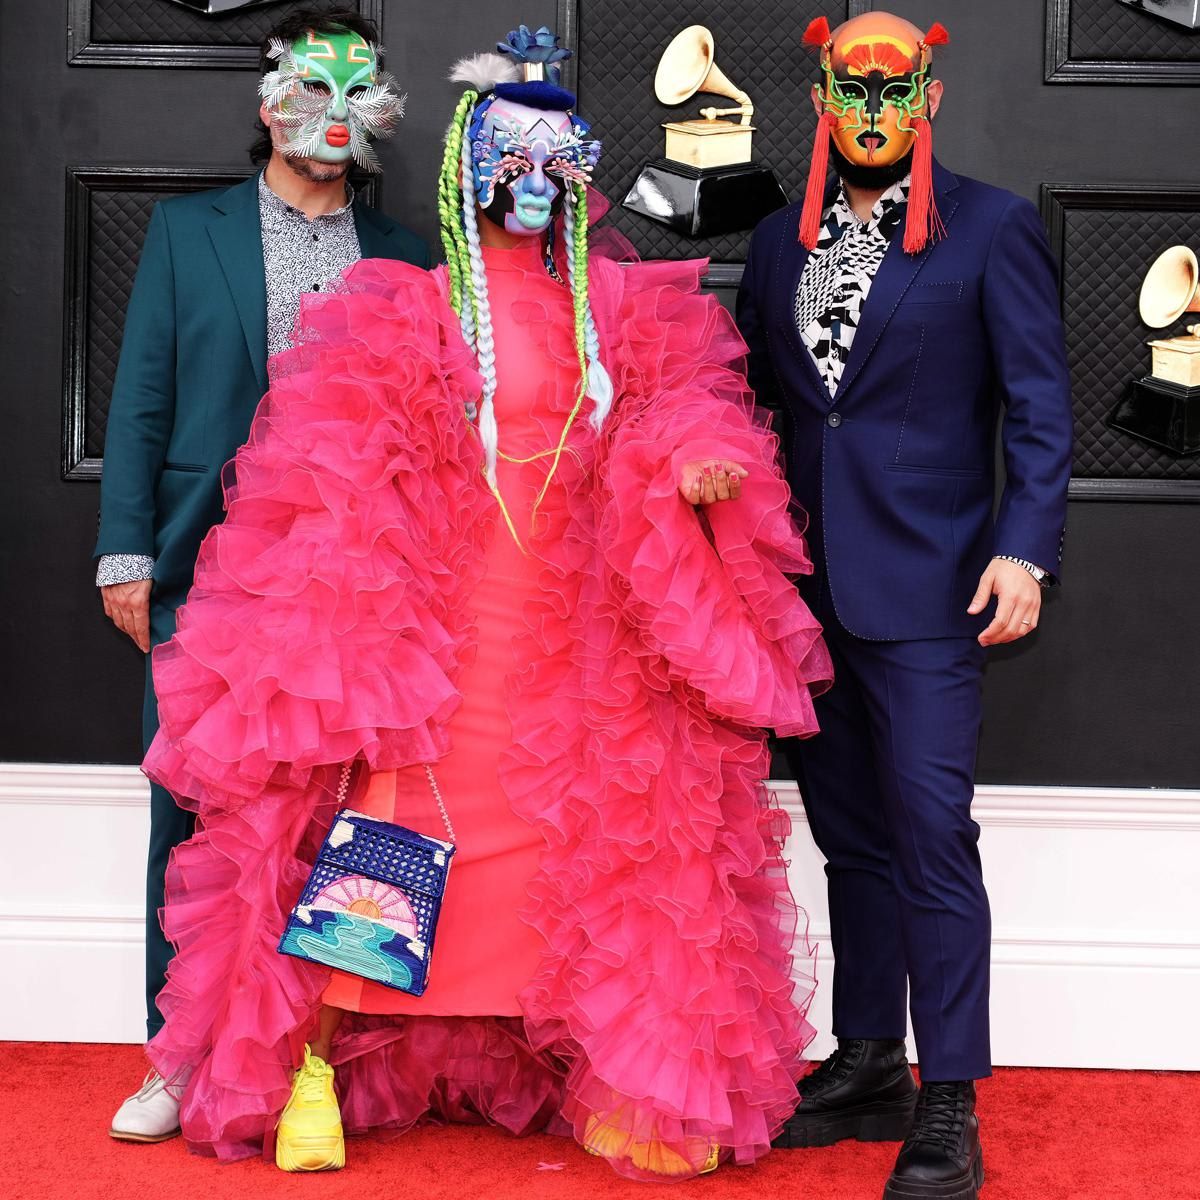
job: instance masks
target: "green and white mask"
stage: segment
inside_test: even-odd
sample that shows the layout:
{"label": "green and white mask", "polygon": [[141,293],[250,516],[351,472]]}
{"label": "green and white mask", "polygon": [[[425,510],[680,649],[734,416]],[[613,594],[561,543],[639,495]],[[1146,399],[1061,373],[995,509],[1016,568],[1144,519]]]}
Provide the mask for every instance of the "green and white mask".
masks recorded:
{"label": "green and white mask", "polygon": [[280,65],[262,77],[259,92],[273,127],[281,132],[277,147],[288,156],[310,158],[329,163],[342,163],[351,159],[368,172],[378,172],[382,168],[369,140],[390,136],[403,113],[406,97],[397,93],[394,78],[378,69],[379,49],[351,31],[321,33],[311,30],[290,45],[276,38],[271,44],[268,55]]}

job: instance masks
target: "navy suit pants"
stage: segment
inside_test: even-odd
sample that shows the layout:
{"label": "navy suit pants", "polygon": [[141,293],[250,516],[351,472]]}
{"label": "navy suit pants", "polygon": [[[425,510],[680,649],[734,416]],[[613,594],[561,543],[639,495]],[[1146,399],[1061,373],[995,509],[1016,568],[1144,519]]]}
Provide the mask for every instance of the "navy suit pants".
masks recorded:
{"label": "navy suit pants", "polygon": [[822,732],[809,740],[787,739],[782,747],[798,779],[814,840],[825,857],[834,960],[833,1031],[838,1038],[904,1038],[908,995],[922,1078],[933,1081],[983,1078],[990,1074],[989,1015],[990,916],[977,845],[979,830],[971,815],[985,651],[971,638],[891,642],[857,639],[826,618],[826,636],[836,669],[834,687],[815,702]]}
{"label": "navy suit pants", "polygon": [[[150,831],[148,851],[146,895],[146,983],[147,1041],[161,1029],[164,1019],[157,1006],[157,998],[165,982],[167,969],[174,953],[162,930],[159,913],[164,904],[165,875],[171,853],[175,847],[192,836],[195,822],[194,814],[179,807],[169,792],[156,784],[151,784]],[[146,678],[143,708],[143,749],[147,751],[158,729],[159,721],[151,668],[151,655],[146,657]],[[175,609],[155,604],[151,614],[151,645],[168,641],[175,631]]]}

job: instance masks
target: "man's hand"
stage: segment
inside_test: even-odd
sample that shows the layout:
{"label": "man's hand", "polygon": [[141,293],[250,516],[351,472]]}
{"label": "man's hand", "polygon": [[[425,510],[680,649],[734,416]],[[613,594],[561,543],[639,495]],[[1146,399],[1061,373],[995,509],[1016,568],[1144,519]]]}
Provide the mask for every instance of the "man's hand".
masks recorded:
{"label": "man's hand", "polygon": [[1029,571],[1018,564],[1000,559],[993,559],[981,577],[979,585],[968,609],[969,614],[981,613],[993,595],[997,597],[996,616],[978,638],[979,645],[987,646],[1012,642],[1025,636],[1037,627],[1041,605],[1041,586]]}
{"label": "man's hand", "polygon": [[718,501],[738,499],[741,492],[741,482],[748,474],[745,468],[733,462],[722,460],[703,460],[685,464],[680,473],[679,490],[684,499],[693,505],[710,504]]}
{"label": "man's hand", "polygon": [[149,604],[152,581],[148,579],[103,586],[100,590],[105,612],[115,625],[124,632],[136,643],[143,653],[149,652],[150,646],[149,623]]}

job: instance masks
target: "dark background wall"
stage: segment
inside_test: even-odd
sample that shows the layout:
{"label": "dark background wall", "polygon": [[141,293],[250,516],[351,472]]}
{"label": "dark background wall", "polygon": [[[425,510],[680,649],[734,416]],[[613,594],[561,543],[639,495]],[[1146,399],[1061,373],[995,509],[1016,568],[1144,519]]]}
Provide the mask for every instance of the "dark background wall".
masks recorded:
{"label": "dark background wall", "polygon": [[[243,170],[256,101],[253,70],[67,66],[68,13],[80,10],[79,0],[0,0],[0,86],[3,90],[5,185],[0,191],[0,374],[6,449],[0,480],[0,661],[4,679],[0,761],[136,762],[141,660],[134,647],[105,623],[92,581],[98,484],[61,477],[67,167]],[[1050,597],[1041,630],[1021,645],[992,652],[979,778],[988,782],[1171,787],[1200,784],[1200,624],[1194,616],[1200,584],[1200,508],[1191,503],[1080,499],[1071,503],[1064,587]],[[1037,199],[1042,184],[1133,184],[1153,193],[1167,183],[1200,189],[1200,161],[1194,153],[1195,92],[1185,87],[1046,83],[1044,0],[1014,0],[1002,5],[893,0],[889,7],[925,27],[936,18],[950,26],[953,42],[937,59],[948,92],[937,130],[937,152],[947,166]],[[449,0],[423,7],[386,0],[383,32],[391,67],[410,94],[409,112],[396,139],[384,146],[383,207],[433,240],[436,231],[431,196],[442,132],[458,93],[443,77],[450,60],[484,47],[517,22],[555,24],[556,0]],[[650,78],[667,35],[693,20],[696,3],[578,0],[581,108],[598,130],[627,127],[642,102],[652,125]],[[737,45],[754,2],[728,9],[737,26],[723,31],[717,5],[718,60],[738,61],[738,81],[755,95],[755,43],[777,99],[760,120],[776,140],[790,129],[807,144],[812,132],[805,98],[814,63],[798,45],[808,6],[789,29],[772,20],[759,40]],[[1146,266],[1144,249],[1117,242],[1095,247],[1098,296],[1129,284]],[[646,28],[642,55],[612,65],[589,35],[617,17]],[[1095,21],[1145,20],[1109,0],[1074,0]],[[599,184],[617,200],[630,180],[603,176]],[[627,72],[628,87],[615,94],[603,77]],[[831,20],[846,13],[831,1]]]}

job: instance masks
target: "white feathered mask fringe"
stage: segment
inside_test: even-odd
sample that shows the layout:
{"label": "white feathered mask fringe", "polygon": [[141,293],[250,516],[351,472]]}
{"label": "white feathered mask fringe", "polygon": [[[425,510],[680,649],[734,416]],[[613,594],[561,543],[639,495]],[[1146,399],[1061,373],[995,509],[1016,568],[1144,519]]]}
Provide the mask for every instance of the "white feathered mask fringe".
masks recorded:
{"label": "white feathered mask fringe", "polygon": [[[307,71],[302,69],[293,46],[275,37],[269,44],[268,55],[279,66],[263,75],[258,92],[273,124],[286,132],[286,143],[278,148],[291,157],[312,157],[320,147],[325,136],[330,108],[337,102],[337,83],[332,78],[324,79],[309,59]],[[372,82],[354,88],[344,97],[351,157],[364,170],[376,174],[383,168],[369,140],[389,137],[404,114],[406,95],[398,93],[396,79],[387,72],[376,72]],[[305,83],[319,83],[328,86],[328,92],[306,87]],[[383,49],[371,46],[373,58],[376,62]]]}

